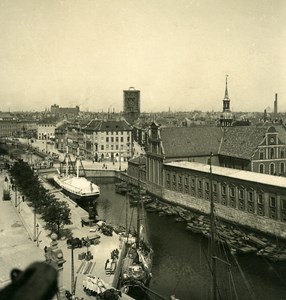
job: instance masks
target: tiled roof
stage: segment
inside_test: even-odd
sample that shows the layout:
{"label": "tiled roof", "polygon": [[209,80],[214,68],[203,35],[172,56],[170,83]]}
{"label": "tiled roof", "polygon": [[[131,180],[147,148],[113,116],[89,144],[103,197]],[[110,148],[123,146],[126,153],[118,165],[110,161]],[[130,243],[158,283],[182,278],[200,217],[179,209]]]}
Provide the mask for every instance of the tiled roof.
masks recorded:
{"label": "tiled roof", "polygon": [[284,126],[280,125],[276,125],[274,126],[276,130],[278,133],[279,140],[283,143],[286,144],[286,130]]}
{"label": "tiled roof", "polygon": [[124,131],[131,130],[131,128],[129,124],[126,121],[122,120],[118,121],[114,120],[91,120],[84,129],[90,130],[101,131]]}
{"label": "tiled roof", "polygon": [[229,127],[225,129],[224,135],[221,147],[218,154],[239,158],[246,159],[250,159],[254,151],[257,147],[262,141],[265,134],[267,130],[267,127],[242,126],[241,126],[237,127]]}
{"label": "tiled roof", "polygon": [[222,130],[220,127],[208,126],[200,127],[192,127],[188,128],[182,127],[161,127],[161,136],[164,150],[166,157],[180,157],[201,156],[208,155],[212,152],[214,154],[218,154],[218,152],[222,136]]}

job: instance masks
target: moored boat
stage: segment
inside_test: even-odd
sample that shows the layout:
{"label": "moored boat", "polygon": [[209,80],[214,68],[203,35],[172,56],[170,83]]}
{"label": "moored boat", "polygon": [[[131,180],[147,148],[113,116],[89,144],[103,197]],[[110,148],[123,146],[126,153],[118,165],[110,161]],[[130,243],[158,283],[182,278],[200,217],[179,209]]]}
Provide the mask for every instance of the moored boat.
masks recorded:
{"label": "moored boat", "polygon": [[76,174],[69,173],[70,169],[68,163],[70,159],[67,151],[64,161],[65,165],[66,173],[61,173],[58,169],[58,174],[53,177],[54,182],[62,189],[62,191],[73,199],[78,200],[84,200],[93,199],[97,198],[100,194],[100,187],[95,184],[84,177],[79,177],[79,159],[80,161],[79,155],[77,155],[76,162]]}

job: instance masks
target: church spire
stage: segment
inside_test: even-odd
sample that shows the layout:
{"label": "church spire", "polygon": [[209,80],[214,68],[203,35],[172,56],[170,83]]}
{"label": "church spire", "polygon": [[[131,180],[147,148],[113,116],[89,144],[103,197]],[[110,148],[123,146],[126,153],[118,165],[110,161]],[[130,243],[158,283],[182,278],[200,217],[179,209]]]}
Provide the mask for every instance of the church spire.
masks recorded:
{"label": "church spire", "polygon": [[233,117],[230,108],[230,100],[228,94],[228,75],[226,75],[225,92],[224,98],[223,101],[223,111],[220,117],[220,122],[221,126],[225,127],[226,126],[231,126],[232,124]]}

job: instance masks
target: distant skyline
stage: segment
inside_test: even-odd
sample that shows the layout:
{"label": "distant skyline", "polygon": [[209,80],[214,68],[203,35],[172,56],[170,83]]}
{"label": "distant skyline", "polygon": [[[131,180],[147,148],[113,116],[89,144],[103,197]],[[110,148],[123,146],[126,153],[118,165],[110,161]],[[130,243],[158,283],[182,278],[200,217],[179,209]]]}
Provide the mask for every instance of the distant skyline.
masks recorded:
{"label": "distant skyline", "polygon": [[225,77],[228,73],[228,89],[232,111],[263,111],[268,107],[273,108],[276,93],[278,93],[278,112],[286,112],[286,71],[284,58],[286,51],[286,1],[282,0],[227,0],[97,0],[0,0],[0,111],[41,111],[55,104],[65,107],[73,107],[79,105],[81,111],[107,111],[111,109],[118,112],[123,110],[123,91],[132,86],[141,91],[141,112],[168,111],[169,107],[174,111],[221,111],[225,88]]}

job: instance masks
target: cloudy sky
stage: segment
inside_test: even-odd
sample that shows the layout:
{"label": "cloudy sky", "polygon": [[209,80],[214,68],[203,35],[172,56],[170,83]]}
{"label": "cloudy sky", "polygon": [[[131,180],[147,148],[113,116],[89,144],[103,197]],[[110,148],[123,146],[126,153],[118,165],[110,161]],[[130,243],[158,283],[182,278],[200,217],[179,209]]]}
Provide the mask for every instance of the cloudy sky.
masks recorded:
{"label": "cloudy sky", "polygon": [[186,110],[221,111],[225,85],[225,77],[228,73],[229,93],[232,111],[263,111],[267,106],[273,107],[274,95],[279,94],[279,111],[286,111],[286,1],[281,0],[73,0],[0,0],[0,111],[43,110],[55,103],[63,107],[79,105],[81,110],[98,111],[106,111],[111,108],[121,112],[123,108],[123,90],[132,86],[141,91],[141,111],[147,111]]}

